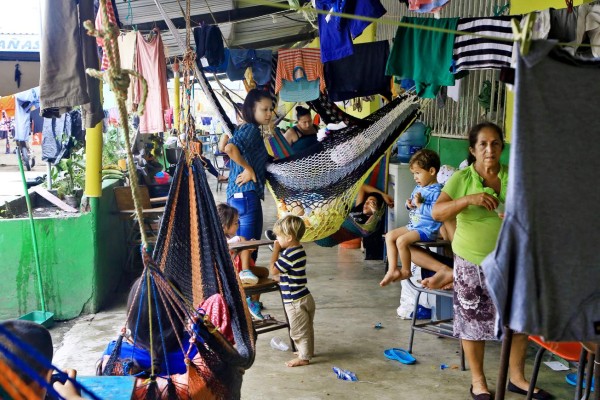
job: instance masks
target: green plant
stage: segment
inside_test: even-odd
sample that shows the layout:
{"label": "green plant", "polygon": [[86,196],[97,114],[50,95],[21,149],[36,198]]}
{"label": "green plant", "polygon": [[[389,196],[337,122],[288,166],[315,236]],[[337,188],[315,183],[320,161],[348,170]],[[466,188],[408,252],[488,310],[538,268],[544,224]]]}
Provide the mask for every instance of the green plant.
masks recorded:
{"label": "green plant", "polygon": [[71,157],[67,159],[63,159],[56,165],[52,167],[50,172],[52,183],[52,188],[56,189],[59,197],[64,198],[64,196],[75,195],[79,189],[83,189],[85,186],[85,160],[84,147],[80,145],[78,149],[76,144],[71,153]]}
{"label": "green plant", "polygon": [[111,126],[107,130],[103,135],[102,164],[104,166],[112,166],[117,164],[119,159],[124,159],[126,153],[124,140],[121,135],[118,128]]}

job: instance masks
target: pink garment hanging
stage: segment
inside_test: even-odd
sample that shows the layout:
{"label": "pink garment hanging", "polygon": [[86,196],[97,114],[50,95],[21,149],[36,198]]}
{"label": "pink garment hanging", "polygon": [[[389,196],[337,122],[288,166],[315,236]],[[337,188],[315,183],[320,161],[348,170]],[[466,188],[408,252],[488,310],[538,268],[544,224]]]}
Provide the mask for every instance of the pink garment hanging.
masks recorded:
{"label": "pink garment hanging", "polygon": [[321,60],[320,49],[304,48],[302,49],[293,49],[279,50],[278,53],[275,93],[279,92],[282,86],[282,80],[293,81],[294,79],[293,72],[295,67],[302,67],[306,74],[308,81],[313,81],[320,78],[320,91],[323,92],[325,88],[324,68]]}
{"label": "pink garment hanging", "polygon": [[[103,54],[101,68],[102,71],[107,70],[110,66],[110,62],[107,56],[106,51],[104,44],[104,39],[98,36],[96,39],[97,44],[102,47],[102,52]],[[109,22],[117,26],[116,18],[113,7],[112,1],[108,0],[106,3],[106,8]],[[95,23],[95,27],[98,31],[103,29],[103,13],[100,7],[98,11],[96,18]],[[99,3],[102,8],[101,4],[103,3]]]}
{"label": "pink garment hanging", "polygon": [[[165,127],[164,114],[165,110],[169,109],[169,101],[167,89],[166,62],[163,43],[160,33],[157,29],[154,36],[148,42],[140,32],[137,32],[136,61],[137,70],[146,80],[148,88],[148,93],[145,105],[144,114],[140,116],[140,123],[139,127],[140,133],[150,133],[165,132]],[[139,104],[142,93],[142,85],[140,80],[136,80],[134,103]]]}

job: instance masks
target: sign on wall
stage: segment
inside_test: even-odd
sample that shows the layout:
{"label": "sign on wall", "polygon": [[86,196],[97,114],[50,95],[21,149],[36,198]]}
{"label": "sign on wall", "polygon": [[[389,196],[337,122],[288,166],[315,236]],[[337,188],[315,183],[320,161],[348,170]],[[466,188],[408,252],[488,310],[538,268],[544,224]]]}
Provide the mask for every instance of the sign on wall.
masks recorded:
{"label": "sign on wall", "polygon": [[2,2],[2,11],[0,14],[0,52],[32,52],[39,53],[40,49],[40,33],[41,29],[40,16],[40,0],[18,0],[20,1]]}

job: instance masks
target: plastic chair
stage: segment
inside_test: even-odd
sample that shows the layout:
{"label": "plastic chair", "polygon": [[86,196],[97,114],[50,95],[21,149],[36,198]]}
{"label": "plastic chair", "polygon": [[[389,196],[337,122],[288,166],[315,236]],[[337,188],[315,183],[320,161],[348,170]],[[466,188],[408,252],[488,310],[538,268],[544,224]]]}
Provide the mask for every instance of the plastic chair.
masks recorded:
{"label": "plastic chair", "polygon": [[[529,336],[529,340],[537,344],[539,348],[535,358],[532,375],[530,382],[530,386],[527,395],[527,400],[532,399],[534,389],[535,389],[543,354],[547,351],[570,362],[577,362],[588,353],[579,342],[556,342],[544,341],[540,336]],[[579,399],[581,395],[581,385],[583,381],[583,369],[580,361],[580,367],[578,370],[576,393],[575,398]],[[589,398],[589,394],[583,398],[585,399]],[[589,390],[589,385],[586,391],[587,393]]]}

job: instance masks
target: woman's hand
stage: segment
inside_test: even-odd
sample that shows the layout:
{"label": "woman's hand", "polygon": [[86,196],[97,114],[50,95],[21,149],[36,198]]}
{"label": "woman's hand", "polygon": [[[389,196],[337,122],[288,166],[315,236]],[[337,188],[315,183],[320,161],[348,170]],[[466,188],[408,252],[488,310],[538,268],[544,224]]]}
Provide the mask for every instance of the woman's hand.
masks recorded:
{"label": "woman's hand", "polygon": [[492,211],[496,209],[499,203],[497,198],[487,193],[479,193],[466,196],[469,205],[474,205],[483,207],[490,211]]}
{"label": "woman's hand", "polygon": [[253,169],[254,168],[248,167],[243,170],[237,177],[235,183],[239,186],[241,186],[251,181],[256,182],[257,182],[256,174],[255,173]]}

